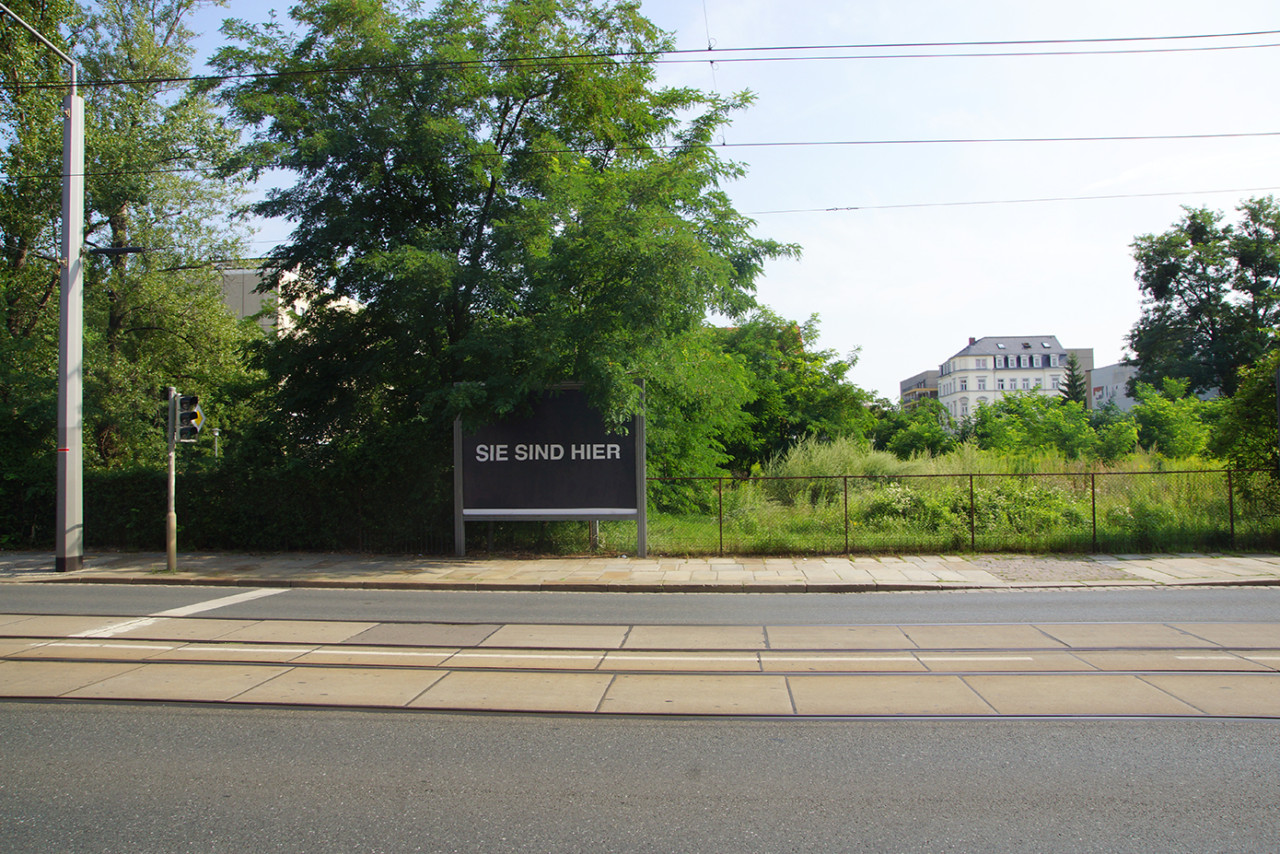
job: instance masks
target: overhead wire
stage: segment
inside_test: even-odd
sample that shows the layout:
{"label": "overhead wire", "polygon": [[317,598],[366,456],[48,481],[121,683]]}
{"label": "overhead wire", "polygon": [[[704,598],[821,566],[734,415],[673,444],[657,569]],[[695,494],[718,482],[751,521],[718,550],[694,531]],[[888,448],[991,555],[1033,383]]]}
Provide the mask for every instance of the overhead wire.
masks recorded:
{"label": "overhead wire", "polygon": [[[194,83],[217,83],[248,79],[284,79],[332,74],[382,73],[413,69],[482,67],[491,65],[546,66],[575,63],[607,63],[628,59],[649,59],[656,64],[885,60],[919,59],[1076,56],[1196,52],[1280,48],[1280,43],[1121,48],[1105,50],[991,51],[926,53],[900,53],[786,56],[729,56],[725,54],[873,50],[930,50],[946,48],[1017,47],[1070,45],[1137,44],[1166,41],[1215,40],[1280,36],[1280,30],[1259,30],[1228,33],[1065,39],[997,40],[946,42],[898,42],[822,45],[779,45],[718,48],[709,40],[705,48],[502,57],[300,69],[283,71],[93,80],[78,80],[78,85],[87,89],[129,85],[188,85]],[[0,89],[65,89],[65,82],[19,81],[0,83]]]}

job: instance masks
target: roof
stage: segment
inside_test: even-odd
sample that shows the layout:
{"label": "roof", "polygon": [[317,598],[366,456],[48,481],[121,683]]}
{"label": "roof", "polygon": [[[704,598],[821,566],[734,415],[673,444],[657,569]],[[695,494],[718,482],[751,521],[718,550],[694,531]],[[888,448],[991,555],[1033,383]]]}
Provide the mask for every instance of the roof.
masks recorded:
{"label": "roof", "polygon": [[1012,353],[1063,353],[1066,349],[1054,335],[1032,335],[1030,336],[991,336],[981,338],[954,354],[951,358],[974,355],[1000,355]]}

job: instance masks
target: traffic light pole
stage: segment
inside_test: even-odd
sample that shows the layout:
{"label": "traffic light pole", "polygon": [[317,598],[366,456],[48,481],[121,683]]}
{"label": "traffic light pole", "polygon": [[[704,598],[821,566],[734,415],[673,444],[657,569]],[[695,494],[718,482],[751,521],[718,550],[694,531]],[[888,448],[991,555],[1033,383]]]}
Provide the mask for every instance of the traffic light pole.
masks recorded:
{"label": "traffic light pole", "polygon": [[167,568],[168,572],[175,572],[177,567],[177,523],[175,495],[176,491],[176,449],[178,433],[178,395],[175,387],[168,387],[168,447],[166,541]]}

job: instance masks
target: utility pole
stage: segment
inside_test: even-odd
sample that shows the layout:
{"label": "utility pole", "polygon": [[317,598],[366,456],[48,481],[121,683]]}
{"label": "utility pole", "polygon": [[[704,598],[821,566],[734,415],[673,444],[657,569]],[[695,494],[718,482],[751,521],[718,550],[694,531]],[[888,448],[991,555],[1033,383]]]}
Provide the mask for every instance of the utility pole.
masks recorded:
{"label": "utility pole", "polygon": [[84,205],[84,105],[77,93],[77,63],[6,6],[0,3],[0,18],[10,17],[68,65],[68,93],[64,101],[60,265],[61,270],[58,420],[57,429],[57,511],[56,570],[62,573],[82,568],[84,548],[82,480],[83,476],[83,257]]}

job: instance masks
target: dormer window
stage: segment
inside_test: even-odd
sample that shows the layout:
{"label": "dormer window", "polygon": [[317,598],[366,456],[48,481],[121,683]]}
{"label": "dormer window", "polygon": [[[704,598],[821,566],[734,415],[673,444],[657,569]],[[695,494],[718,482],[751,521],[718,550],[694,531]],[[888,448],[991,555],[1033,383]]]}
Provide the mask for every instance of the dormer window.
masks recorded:
{"label": "dormer window", "polygon": [[996,345],[998,349],[1006,349],[1006,345],[1003,343],[997,343],[997,345]]}

